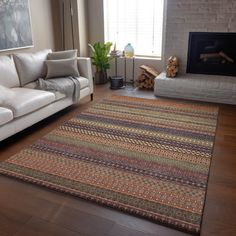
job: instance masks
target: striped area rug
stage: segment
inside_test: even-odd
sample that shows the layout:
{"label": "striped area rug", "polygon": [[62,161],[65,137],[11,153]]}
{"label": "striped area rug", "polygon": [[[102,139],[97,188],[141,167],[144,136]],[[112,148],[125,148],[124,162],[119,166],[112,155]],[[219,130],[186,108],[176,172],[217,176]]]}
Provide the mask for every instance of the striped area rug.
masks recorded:
{"label": "striped area rug", "polygon": [[194,103],[165,101],[119,96],[113,96],[94,105],[86,111],[70,120],[33,144],[0,164],[0,173],[18,178],[26,181],[87,199],[134,214],[144,217],[153,221],[191,233],[199,234],[204,204],[217,121],[218,108],[216,106]]}

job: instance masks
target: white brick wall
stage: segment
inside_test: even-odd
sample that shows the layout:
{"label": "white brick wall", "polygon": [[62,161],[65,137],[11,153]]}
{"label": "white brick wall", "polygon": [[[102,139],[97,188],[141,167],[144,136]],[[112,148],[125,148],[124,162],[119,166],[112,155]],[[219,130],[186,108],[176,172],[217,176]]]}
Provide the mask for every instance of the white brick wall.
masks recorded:
{"label": "white brick wall", "polygon": [[180,72],[184,74],[186,71],[187,60],[188,46],[188,42],[189,32],[236,32],[236,0],[167,0],[166,31],[165,56],[165,62],[169,56],[173,55],[177,55],[180,59]]}

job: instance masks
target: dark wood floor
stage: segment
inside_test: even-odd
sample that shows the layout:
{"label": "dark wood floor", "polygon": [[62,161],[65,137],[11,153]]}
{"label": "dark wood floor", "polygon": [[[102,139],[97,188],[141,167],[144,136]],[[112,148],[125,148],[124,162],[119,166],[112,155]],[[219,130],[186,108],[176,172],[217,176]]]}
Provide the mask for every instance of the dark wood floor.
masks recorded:
{"label": "dark wood floor", "polygon": [[[45,235],[68,236],[66,235],[98,236],[182,236],[187,234],[132,216],[73,197],[2,176],[0,176],[0,236],[10,235],[26,236]],[[221,105],[213,158],[211,168],[208,188],[206,202],[203,219],[201,235],[228,236],[236,236],[236,106]],[[66,120],[72,117],[106,96],[116,93],[133,96],[138,96],[154,98],[153,93],[140,91],[129,88],[123,90],[115,91],[110,90],[107,85],[96,87],[95,92],[94,102],[89,102],[89,98],[84,99],[80,104],[69,108],[53,116],[1,143],[0,150],[0,160],[6,159],[49,132]]]}

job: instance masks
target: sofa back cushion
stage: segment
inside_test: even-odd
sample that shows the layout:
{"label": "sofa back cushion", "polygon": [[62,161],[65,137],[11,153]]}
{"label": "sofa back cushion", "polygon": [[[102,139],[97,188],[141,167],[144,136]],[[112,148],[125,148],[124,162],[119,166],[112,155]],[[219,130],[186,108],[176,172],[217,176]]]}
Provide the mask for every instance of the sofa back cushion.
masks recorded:
{"label": "sofa back cushion", "polygon": [[76,49],[74,50],[70,50],[60,51],[49,53],[47,59],[50,60],[56,60],[65,59],[76,58],[77,56],[77,51]]}
{"label": "sofa back cushion", "polygon": [[0,56],[0,85],[2,85],[9,88],[15,87],[19,87],[20,85],[19,77],[18,76],[13,59],[11,56]]}
{"label": "sofa back cushion", "polygon": [[39,78],[42,78],[46,76],[46,71],[47,73],[45,61],[47,58],[48,53],[52,52],[49,48],[45,50],[34,53],[24,53],[14,54],[14,59],[19,77],[21,86],[23,86]]}
{"label": "sofa back cushion", "polygon": [[4,86],[0,85],[0,107],[3,106],[5,106],[7,101],[10,99],[12,99],[14,97],[14,93],[13,93],[12,89],[9,88]]}

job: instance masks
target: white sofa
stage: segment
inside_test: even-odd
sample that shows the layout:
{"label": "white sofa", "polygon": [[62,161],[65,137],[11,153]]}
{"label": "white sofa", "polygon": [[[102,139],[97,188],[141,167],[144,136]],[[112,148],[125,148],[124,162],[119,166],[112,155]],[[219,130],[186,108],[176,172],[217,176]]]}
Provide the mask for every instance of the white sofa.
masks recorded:
{"label": "white sofa", "polygon": [[[26,84],[22,85],[21,76],[19,76],[19,71],[15,62],[12,56],[0,56],[0,85],[4,92],[0,88],[0,141],[1,141],[18,132],[65,108],[73,104],[72,98],[66,97],[65,94],[58,92],[45,91],[34,89],[36,83],[33,80]],[[80,82],[80,99],[90,95],[93,100],[93,82],[90,58],[78,58],[78,68],[80,75],[78,79]],[[29,67],[24,69],[25,70],[32,75],[38,76],[39,68],[38,66],[43,66],[33,62],[35,54],[31,54],[33,59],[32,64],[28,63]],[[32,71],[32,66],[35,67]]]}

